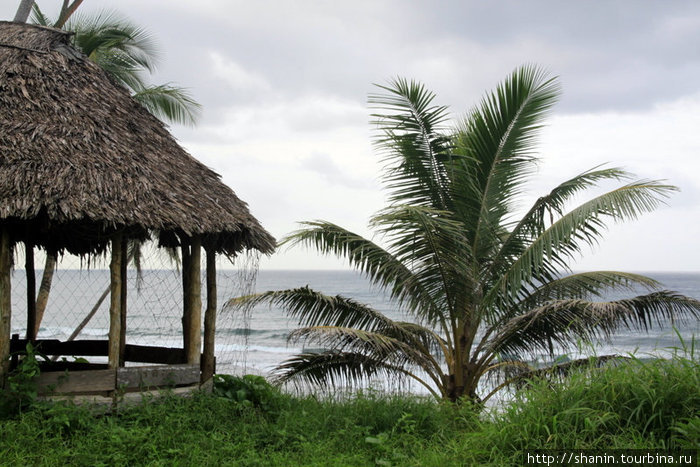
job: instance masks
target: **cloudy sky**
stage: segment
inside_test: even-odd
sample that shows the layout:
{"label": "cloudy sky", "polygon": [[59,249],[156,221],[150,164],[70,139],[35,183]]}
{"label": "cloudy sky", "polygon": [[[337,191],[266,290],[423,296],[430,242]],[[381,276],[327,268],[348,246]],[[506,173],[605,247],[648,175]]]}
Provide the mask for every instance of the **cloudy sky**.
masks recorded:
{"label": "cloudy sky", "polygon": [[[371,145],[366,99],[375,84],[399,76],[420,80],[438,95],[438,103],[448,105],[457,119],[511,71],[523,63],[536,63],[559,77],[564,91],[540,139],[541,168],[531,184],[533,198],[574,174],[603,163],[623,167],[644,179],[665,179],[681,188],[664,207],[632,223],[611,227],[605,240],[575,265],[576,269],[611,268],[637,271],[700,271],[700,24],[700,2],[692,1],[398,1],[267,1],[85,0],[79,11],[86,12],[114,9],[151,31],[161,46],[162,61],[153,83],[173,82],[188,88],[205,109],[197,128],[172,126],[172,132],[193,155],[222,175],[267,229],[278,238],[295,229],[298,220],[326,219],[369,236],[366,221],[385,202],[378,175],[381,167]],[[290,250],[263,261],[262,268],[342,268],[344,263],[302,250]],[[0,19],[12,19],[19,0],[4,0],[0,5]],[[37,0],[46,13],[56,15],[59,0]]]}

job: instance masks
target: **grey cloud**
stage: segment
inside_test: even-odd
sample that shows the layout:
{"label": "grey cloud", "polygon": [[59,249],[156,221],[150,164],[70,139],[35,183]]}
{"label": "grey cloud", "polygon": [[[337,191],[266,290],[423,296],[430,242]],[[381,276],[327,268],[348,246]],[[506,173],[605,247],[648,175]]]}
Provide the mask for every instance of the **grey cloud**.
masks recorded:
{"label": "grey cloud", "polygon": [[[650,0],[634,0],[567,2],[545,0],[485,2],[479,0],[430,2],[426,1],[285,2],[272,0],[255,2],[227,1],[178,2],[125,0],[115,6],[106,0],[95,0],[80,7],[83,11],[114,7],[150,29],[161,42],[166,57],[156,81],[172,81],[189,88],[205,106],[207,119],[221,119],[226,108],[292,100],[317,93],[363,102],[373,83],[398,75],[421,79],[459,114],[514,67],[525,62],[536,62],[561,75],[565,90],[558,112],[646,109],[661,101],[671,100],[696,91],[700,60],[700,3],[692,1],[661,2]],[[270,88],[233,90],[215,72],[210,53],[219,53],[248,73],[263,75]],[[6,19],[14,13],[15,2],[5,2],[0,11]],[[443,57],[444,67],[426,68],[433,57]]]}
{"label": "grey cloud", "polygon": [[339,185],[354,189],[376,189],[376,184],[374,179],[364,179],[352,176],[350,171],[345,170],[335,163],[331,157],[327,155],[318,153],[314,153],[302,160],[301,167],[318,174],[331,185]]}

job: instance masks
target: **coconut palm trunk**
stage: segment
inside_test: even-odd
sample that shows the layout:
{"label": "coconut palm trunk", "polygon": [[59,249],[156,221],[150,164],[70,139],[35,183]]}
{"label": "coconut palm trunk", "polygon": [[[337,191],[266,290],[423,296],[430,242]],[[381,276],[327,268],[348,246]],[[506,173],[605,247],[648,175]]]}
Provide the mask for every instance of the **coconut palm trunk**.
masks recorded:
{"label": "coconut palm trunk", "polygon": [[34,0],[21,0],[15,15],[13,19],[14,22],[26,23],[32,10],[34,4]]}
{"label": "coconut palm trunk", "polygon": [[37,293],[36,304],[36,317],[34,333],[35,337],[38,334],[48,302],[53,278],[57,263],[57,253],[53,253],[47,252],[43,271],[39,289]]}

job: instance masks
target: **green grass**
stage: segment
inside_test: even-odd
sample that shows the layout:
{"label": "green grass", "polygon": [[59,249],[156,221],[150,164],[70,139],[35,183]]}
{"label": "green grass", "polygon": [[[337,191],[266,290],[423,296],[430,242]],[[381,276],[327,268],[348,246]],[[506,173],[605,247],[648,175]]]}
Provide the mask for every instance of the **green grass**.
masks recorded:
{"label": "green grass", "polygon": [[429,399],[385,396],[372,392],[361,393],[349,400],[338,401],[282,395],[259,379],[221,378],[217,394],[197,394],[192,398],[163,397],[104,416],[87,408],[56,404],[36,404],[13,417],[0,421],[0,465],[313,465],[317,466],[392,465],[440,466],[451,465],[522,465],[523,450],[588,448],[653,449],[699,448],[700,436],[700,369],[696,360],[677,358],[667,361],[631,361],[620,366],[571,376],[564,384],[536,383],[499,413],[477,413],[472,407],[441,404]]}

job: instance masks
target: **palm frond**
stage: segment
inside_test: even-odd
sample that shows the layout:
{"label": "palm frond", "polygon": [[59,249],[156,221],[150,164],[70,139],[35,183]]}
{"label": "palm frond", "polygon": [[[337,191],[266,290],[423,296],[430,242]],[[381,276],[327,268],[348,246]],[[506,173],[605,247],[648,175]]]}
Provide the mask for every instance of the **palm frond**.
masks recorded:
{"label": "palm frond", "polygon": [[338,295],[334,296],[328,296],[307,287],[286,290],[272,291],[231,299],[225,304],[225,308],[239,308],[245,306],[254,306],[262,304],[284,308],[290,316],[297,319],[302,326],[328,326],[351,327],[370,331],[392,327],[393,321],[373,308],[359,303],[352,299]]}
{"label": "palm frond", "polygon": [[298,387],[304,384],[310,384],[325,387],[340,387],[368,381],[375,376],[381,375],[386,379],[397,378],[402,379],[411,378],[418,382],[431,392],[436,398],[440,397],[433,387],[418,376],[403,368],[392,365],[382,360],[361,353],[330,351],[318,353],[303,353],[286,360],[274,369],[272,381],[277,384],[295,383]]}
{"label": "palm frond", "polygon": [[441,358],[449,365],[452,361],[452,351],[449,342],[430,328],[413,322],[393,321],[393,326],[384,328],[381,327],[377,329],[379,333],[408,342],[418,350],[425,353],[429,353],[435,357],[436,361]]}
{"label": "palm frond", "polygon": [[508,386],[515,386],[520,389],[527,386],[532,380],[549,379],[557,379],[566,377],[573,371],[583,369],[600,368],[610,364],[612,362],[629,360],[629,358],[621,355],[613,354],[614,355],[595,356],[583,358],[555,364],[550,366],[539,368],[534,368],[520,361],[506,362],[492,366],[488,371],[499,372],[503,381],[481,400],[484,403],[498,392]]}
{"label": "palm frond", "polygon": [[556,80],[534,66],[524,66],[517,69],[493,92],[483,99],[480,106],[471,111],[466,119],[457,130],[454,139],[457,152],[466,155],[452,183],[456,208],[469,231],[474,256],[480,257],[492,248],[493,238],[499,235],[502,221],[513,209],[513,200],[523,189],[522,181],[533,171],[533,151],[541,121],[557,99],[559,88]]}
{"label": "palm frond", "polygon": [[54,24],[54,21],[52,20],[42,12],[40,8],[36,2],[33,2],[32,8],[31,19],[32,23],[37,24],[43,26],[50,26]]}
{"label": "palm frond", "polygon": [[398,306],[406,306],[410,310],[422,310],[426,312],[438,313],[437,307],[429,291],[425,289],[423,284],[410,269],[392,254],[375,243],[355,233],[342,228],[332,223],[323,221],[301,222],[305,228],[293,232],[281,241],[281,245],[301,245],[314,248],[322,254],[332,254],[337,257],[347,259],[352,266],[368,277],[371,282],[381,288],[390,292],[391,298],[397,301]]}
{"label": "palm frond", "polygon": [[[387,248],[396,259],[409,267],[413,274],[432,298],[431,302],[438,305],[432,309],[420,310],[422,317],[433,323],[450,318],[457,299],[452,293],[464,288],[455,287],[456,283],[464,281],[469,267],[467,254],[453,254],[457,251],[464,252],[468,247],[461,223],[453,219],[448,212],[437,210],[429,207],[405,205],[394,205],[380,212],[371,219],[370,226],[377,228],[378,232],[388,244]],[[436,316],[433,311],[440,312]]]}
{"label": "palm frond", "polygon": [[553,300],[572,299],[583,299],[600,298],[613,291],[634,291],[641,288],[649,291],[659,289],[661,285],[658,281],[643,275],[616,271],[590,271],[581,273],[571,274],[540,285],[527,295],[525,299],[518,303],[517,307],[520,311],[535,308]]}
{"label": "palm frond", "polygon": [[195,101],[186,89],[168,84],[164,85],[150,86],[140,88],[137,86],[136,91],[133,97],[143,105],[148,111],[162,120],[188,125],[195,125],[201,111],[201,105]]}
{"label": "palm frond", "polygon": [[447,205],[449,178],[446,167],[451,159],[449,148],[449,139],[440,132],[447,119],[447,107],[433,105],[434,94],[430,92],[420,83],[397,78],[387,86],[377,85],[384,93],[370,95],[368,100],[371,108],[383,112],[372,114],[374,122],[379,133],[375,140],[375,145],[385,156],[387,170],[384,179],[390,190],[390,201],[395,202],[431,206],[444,209]]}
{"label": "palm frond", "polygon": [[159,55],[158,49],[150,33],[114,12],[108,11],[102,11],[95,15],[85,15],[75,14],[64,28],[75,32],[74,41],[75,45],[86,55],[99,63],[101,59],[109,60],[111,56],[116,56],[122,63],[130,64],[132,69],[142,69],[149,72],[154,72]]}
{"label": "palm frond", "polygon": [[554,222],[554,218],[560,218],[564,213],[566,203],[575,195],[585,190],[596,186],[598,182],[606,180],[621,180],[630,178],[631,174],[618,168],[603,168],[596,167],[572,178],[560,184],[544,196],[539,198],[506,237],[498,252],[494,254],[488,275],[498,274],[499,270],[509,265],[522,254],[523,247],[527,246],[532,239],[542,234],[548,225]]}
{"label": "palm frond", "polygon": [[594,302],[583,300],[560,300],[552,302],[511,319],[504,323],[486,348],[487,353],[505,353],[517,355],[527,352],[543,351],[553,355],[555,345],[565,346],[581,340],[590,342],[599,339],[608,339],[613,332],[623,327],[646,332],[655,325],[661,327],[668,322],[673,323],[677,320],[683,320],[689,317],[700,318],[700,301],[668,291],[659,291],[627,299],[604,302]]}
{"label": "palm frond", "polygon": [[[553,271],[561,270],[569,271],[568,262],[581,252],[582,246],[594,246],[601,237],[605,227],[605,218],[615,221],[635,219],[642,213],[652,211],[662,203],[676,187],[655,181],[640,181],[628,184],[594,198],[573,209],[557,220],[528,245],[520,255],[494,284],[488,292],[485,301],[490,304],[492,300],[505,297],[511,300],[526,294],[528,288],[537,280],[544,282],[551,279]],[[543,273],[547,276],[541,277]]]}
{"label": "palm frond", "polygon": [[591,271],[569,275],[534,285],[524,298],[508,308],[493,310],[487,320],[489,327],[483,335],[474,354],[479,354],[494,333],[498,332],[502,323],[509,319],[557,300],[572,299],[584,299],[603,298],[607,292],[622,291],[638,292],[641,288],[650,291],[659,289],[661,285],[658,281],[642,275],[615,271]]}
{"label": "palm frond", "polygon": [[440,365],[429,352],[424,351],[412,341],[393,337],[377,332],[370,332],[354,328],[331,326],[316,326],[296,329],[289,336],[288,340],[292,343],[303,342],[306,347],[309,342],[321,347],[345,353],[349,352],[360,353],[380,359],[398,368],[418,367],[428,374],[436,385],[440,385]]}

